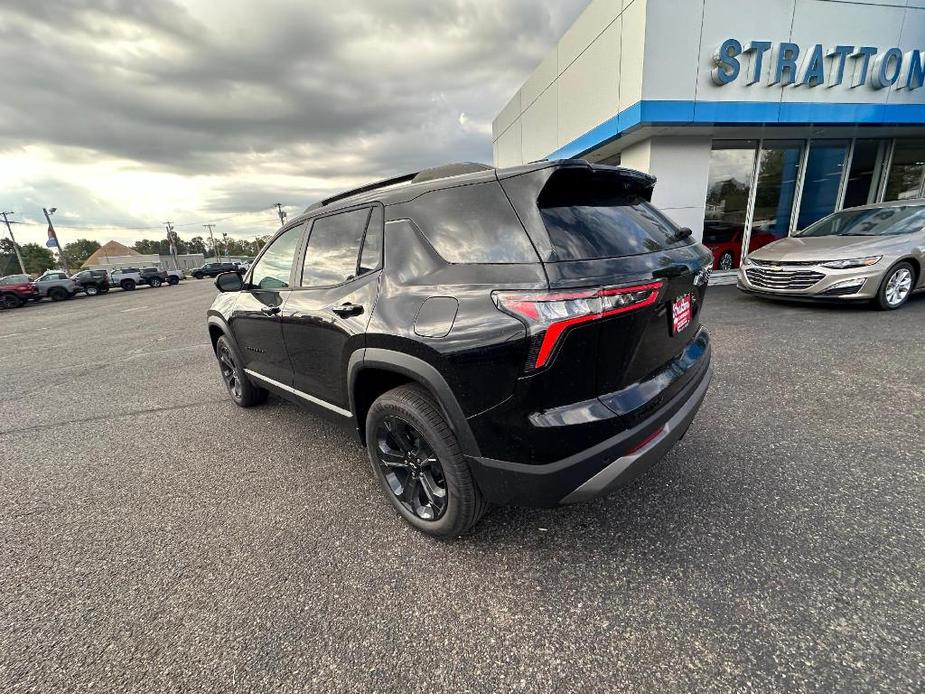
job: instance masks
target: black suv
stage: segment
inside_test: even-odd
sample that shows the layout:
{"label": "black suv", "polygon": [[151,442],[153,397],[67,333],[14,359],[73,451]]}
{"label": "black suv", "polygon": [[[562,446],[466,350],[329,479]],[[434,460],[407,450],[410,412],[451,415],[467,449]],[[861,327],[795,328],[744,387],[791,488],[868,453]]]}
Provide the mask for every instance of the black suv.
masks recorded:
{"label": "black suv", "polygon": [[233,262],[214,262],[212,263],[207,263],[198,268],[194,268],[191,272],[192,276],[197,279],[202,279],[207,276],[210,277],[216,277],[220,274],[227,272],[238,272],[239,268],[237,264]]}
{"label": "black suv", "polygon": [[712,374],[710,344],[699,318],[712,260],[711,253],[649,204],[655,179],[637,171],[567,159],[500,170],[472,164],[443,167],[374,184],[317,203],[277,232],[244,277],[228,273],[215,280],[220,293],[208,312],[208,327],[223,379],[234,402],[245,407],[262,402],[271,390],[353,426],[387,498],[409,523],[435,536],[457,536],[477,522],[487,502],[546,506],[583,501],[609,491],[656,462],[686,431],[705,396]]}
{"label": "black suv", "polygon": [[86,295],[91,296],[106,293],[110,290],[109,276],[106,270],[83,270],[70,277],[75,281],[79,289],[83,290]]}

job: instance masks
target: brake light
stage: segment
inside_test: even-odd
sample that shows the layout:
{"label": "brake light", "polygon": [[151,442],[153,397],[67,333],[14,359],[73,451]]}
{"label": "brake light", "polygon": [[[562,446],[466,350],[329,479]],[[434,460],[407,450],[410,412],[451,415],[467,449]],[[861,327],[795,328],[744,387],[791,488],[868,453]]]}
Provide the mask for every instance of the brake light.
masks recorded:
{"label": "brake light", "polygon": [[492,292],[492,298],[499,309],[522,320],[526,324],[533,343],[528,361],[528,369],[539,369],[550,360],[561,336],[572,326],[606,317],[640,309],[656,303],[663,282],[657,281],[649,283],[624,287],[611,287],[572,291],[550,292],[518,292],[498,291]]}

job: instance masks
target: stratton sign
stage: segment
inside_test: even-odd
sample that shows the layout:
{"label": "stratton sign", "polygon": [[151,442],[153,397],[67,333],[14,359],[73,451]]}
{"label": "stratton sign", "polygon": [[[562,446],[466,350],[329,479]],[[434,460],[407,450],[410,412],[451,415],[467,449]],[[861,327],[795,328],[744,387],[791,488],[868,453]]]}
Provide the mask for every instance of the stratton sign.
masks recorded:
{"label": "stratton sign", "polygon": [[817,87],[845,85],[852,88],[868,85],[875,89],[893,87],[899,89],[919,89],[925,82],[925,51],[916,49],[904,53],[896,47],[883,50],[870,46],[837,45],[827,50],[819,43],[802,52],[798,44],[788,42],[752,41],[744,46],[739,40],[730,37],[719,46],[713,56],[712,80],[719,87],[742,79],[749,86],[758,83],[768,85]]}

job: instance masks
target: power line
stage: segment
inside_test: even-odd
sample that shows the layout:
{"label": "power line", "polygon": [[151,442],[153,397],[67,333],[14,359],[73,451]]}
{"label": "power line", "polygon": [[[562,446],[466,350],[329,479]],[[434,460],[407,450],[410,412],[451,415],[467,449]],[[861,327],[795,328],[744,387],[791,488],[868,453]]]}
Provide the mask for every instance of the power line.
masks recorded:
{"label": "power line", "polygon": [[[90,223],[76,224],[71,224],[59,221],[57,226],[62,228],[71,229],[103,230],[124,231],[152,231],[164,229],[162,225],[146,226],[126,226],[106,224],[94,224]],[[264,212],[270,209],[275,209],[275,206],[261,208],[256,210],[237,212],[220,218],[214,219],[209,222],[213,224],[235,218]],[[10,220],[10,224],[19,224],[25,226],[44,226],[39,222],[27,222]],[[173,227],[186,227],[190,226],[203,225],[201,221],[172,224]]]}

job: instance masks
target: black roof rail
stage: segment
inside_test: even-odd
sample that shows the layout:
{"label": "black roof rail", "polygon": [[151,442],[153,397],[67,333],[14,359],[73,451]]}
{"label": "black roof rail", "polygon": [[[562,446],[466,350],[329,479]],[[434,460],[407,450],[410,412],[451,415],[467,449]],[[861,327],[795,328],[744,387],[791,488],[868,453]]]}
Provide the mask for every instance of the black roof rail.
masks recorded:
{"label": "black roof rail", "polygon": [[413,181],[417,183],[471,173],[490,170],[495,167],[483,164],[471,162],[460,162],[435,167],[423,170],[414,176]]}
{"label": "black roof rail", "polygon": [[418,174],[418,172],[398,176],[393,178],[385,179],[343,192],[315,203],[306,208],[305,212],[311,211],[349,197],[374,190],[405,182],[413,181]]}

